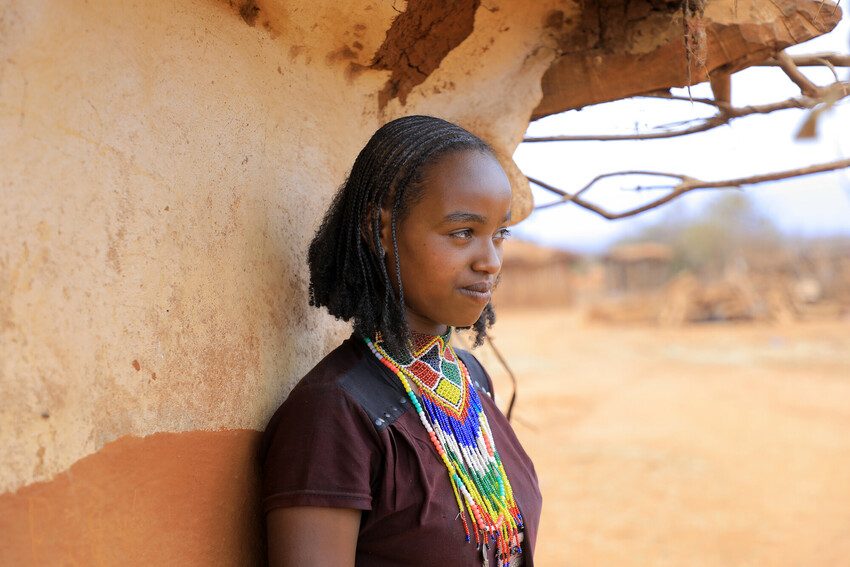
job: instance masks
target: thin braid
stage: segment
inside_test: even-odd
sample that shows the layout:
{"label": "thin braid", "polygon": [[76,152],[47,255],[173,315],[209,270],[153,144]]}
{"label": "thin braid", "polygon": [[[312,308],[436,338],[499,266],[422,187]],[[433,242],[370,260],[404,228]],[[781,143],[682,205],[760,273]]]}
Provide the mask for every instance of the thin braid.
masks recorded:
{"label": "thin braid", "polygon": [[486,330],[494,324],[496,320],[495,312],[492,303],[488,302],[478,320],[474,323],[473,328],[475,335],[474,341],[472,346],[475,347],[480,346],[484,341],[486,337]]}
{"label": "thin braid", "polygon": [[[392,241],[394,254],[395,266],[399,297],[398,301],[401,306],[405,306],[404,299],[404,294],[401,276],[400,263],[400,258],[397,237],[397,212],[399,200],[395,200],[394,207],[392,212],[391,225]],[[409,326],[407,325],[406,318],[403,318],[402,333],[400,338],[405,340],[401,345],[406,345],[409,337]]]}

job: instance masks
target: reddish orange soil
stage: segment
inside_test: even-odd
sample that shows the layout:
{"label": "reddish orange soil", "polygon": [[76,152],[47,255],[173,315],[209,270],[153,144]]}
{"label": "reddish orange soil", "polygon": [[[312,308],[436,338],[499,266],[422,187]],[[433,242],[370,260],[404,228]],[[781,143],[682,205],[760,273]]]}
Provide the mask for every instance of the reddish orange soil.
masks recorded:
{"label": "reddish orange soil", "polygon": [[[536,557],[542,566],[850,566],[850,322],[812,322],[783,326],[722,324],[671,329],[585,325],[575,311],[502,311],[492,335],[521,381],[513,425],[536,465],[545,499]],[[492,373],[503,408],[511,391],[509,381],[485,345],[475,351]]]}

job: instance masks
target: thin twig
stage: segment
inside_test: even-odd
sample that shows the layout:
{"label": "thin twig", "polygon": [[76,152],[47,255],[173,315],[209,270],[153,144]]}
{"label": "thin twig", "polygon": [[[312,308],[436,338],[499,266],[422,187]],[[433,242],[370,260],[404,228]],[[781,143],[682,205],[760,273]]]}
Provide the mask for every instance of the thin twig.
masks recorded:
{"label": "thin twig", "polygon": [[[609,220],[631,217],[664,204],[688,192],[696,190],[723,188],[738,188],[744,186],[826,172],[842,169],[850,168],[850,158],[783,171],[719,181],[706,181],[681,174],[645,171],[625,171],[602,174],[598,176],[577,192],[573,194],[529,176],[528,181],[561,197],[558,201],[536,206],[535,210],[547,208],[565,203],[572,202]],[[586,191],[603,178],[635,174],[668,177],[679,179],[679,183],[669,187],[669,193],[633,209],[618,213],[614,213],[581,198],[580,194]]]}
{"label": "thin twig", "polygon": [[517,379],[507,363],[506,359],[502,356],[501,352],[497,349],[491,337],[487,334],[486,341],[495,354],[497,358],[508,374],[511,380],[512,386],[512,395],[506,412],[506,416],[509,422],[510,422],[517,395],[518,387]]}
{"label": "thin twig", "polygon": [[[772,103],[739,107],[728,106],[724,108],[718,103],[717,105],[721,110],[718,114],[705,118],[683,121],[685,123],[701,120],[699,124],[686,128],[638,134],[623,134],[601,135],[597,134],[575,135],[564,135],[529,137],[524,138],[522,142],[529,143],[566,141],[620,141],[661,139],[677,137],[705,131],[727,124],[735,119],[753,115],[768,114],[776,111],[790,109],[807,109],[815,107],[823,102],[823,98],[814,98],[802,96]],[[825,96],[830,89],[837,89],[846,96],[850,93],[850,82],[840,82],[821,88],[821,94]],[[673,100],[686,100],[688,98],[659,95],[640,95],[649,98],[669,98]]]}
{"label": "thin twig", "polygon": [[[842,67],[850,67],[850,55],[834,53],[818,53],[798,55],[788,55],[796,67],[809,66],[821,66],[827,63],[833,66]],[[752,65],[756,67],[780,66],[779,62],[774,58],[770,58],[761,63]]]}
{"label": "thin twig", "polygon": [[823,65],[827,67],[831,72],[836,83],[837,83],[841,82],[836,69],[834,65],[827,60],[823,59],[819,60],[822,61]]}
{"label": "thin twig", "polygon": [[686,135],[705,131],[729,122],[717,116],[712,116],[699,125],[681,130],[639,134],[623,134],[601,135],[596,134],[582,135],[564,135],[533,137],[527,137],[522,140],[527,143],[562,141],[615,141],[638,140],[660,139]]}
{"label": "thin twig", "polygon": [[513,421],[518,424],[522,425],[533,432],[538,432],[538,427],[529,422],[517,415],[513,417]]}
{"label": "thin twig", "polygon": [[[522,140],[527,143],[565,141],[618,141],[660,139],[682,136],[709,130],[728,123],[735,119],[747,116],[761,114],[768,114],[779,110],[812,108],[822,101],[807,97],[797,97],[777,102],[759,105],[752,105],[741,107],[727,107],[718,114],[710,117],[695,120],[704,121],[696,126],[675,130],[638,134],[625,134],[603,135],[594,134],[580,135],[566,135],[527,137]],[[652,98],[670,98],[674,100],[688,100],[683,97],[669,97],[653,95],[640,95]],[[835,83],[850,91],[850,82]]]}
{"label": "thin twig", "polygon": [[660,92],[654,92],[652,93],[646,93],[637,95],[633,98],[656,98],[681,101],[695,102],[721,108],[730,108],[730,104],[707,98],[698,98],[696,97],[692,98]]}

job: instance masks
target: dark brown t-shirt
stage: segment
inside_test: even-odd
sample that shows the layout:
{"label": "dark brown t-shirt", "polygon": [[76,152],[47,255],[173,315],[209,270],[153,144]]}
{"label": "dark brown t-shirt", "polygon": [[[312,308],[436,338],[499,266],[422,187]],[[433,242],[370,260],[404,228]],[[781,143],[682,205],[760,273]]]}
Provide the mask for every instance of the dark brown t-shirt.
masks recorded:
{"label": "dark brown t-shirt", "polygon": [[[280,506],[318,506],[363,509],[356,553],[357,567],[410,566],[478,566],[482,561],[474,541],[467,543],[447,472],[397,378],[375,358],[357,334],[353,334],[306,374],[272,417],[264,434],[261,448],[263,513]],[[497,446],[525,524],[523,548],[524,567],[531,567],[542,502],[535,470],[503,414],[491,399],[492,384],[485,370],[470,352],[456,349],[477,388]],[[496,565],[491,545],[490,565]]]}

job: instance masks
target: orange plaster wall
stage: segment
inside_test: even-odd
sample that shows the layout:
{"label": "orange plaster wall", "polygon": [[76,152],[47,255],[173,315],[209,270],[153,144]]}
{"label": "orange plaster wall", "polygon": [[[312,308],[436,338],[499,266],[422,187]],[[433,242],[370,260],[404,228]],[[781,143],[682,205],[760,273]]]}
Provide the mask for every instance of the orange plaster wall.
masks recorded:
{"label": "orange plaster wall", "polygon": [[0,496],[0,563],[4,567],[39,565],[149,565],[213,566],[256,565],[263,563],[265,546],[258,512],[258,463],[255,457],[261,434],[249,429],[154,434],[146,437],[124,436],[106,445],[97,453],[87,456],[50,481],[32,484]]}

